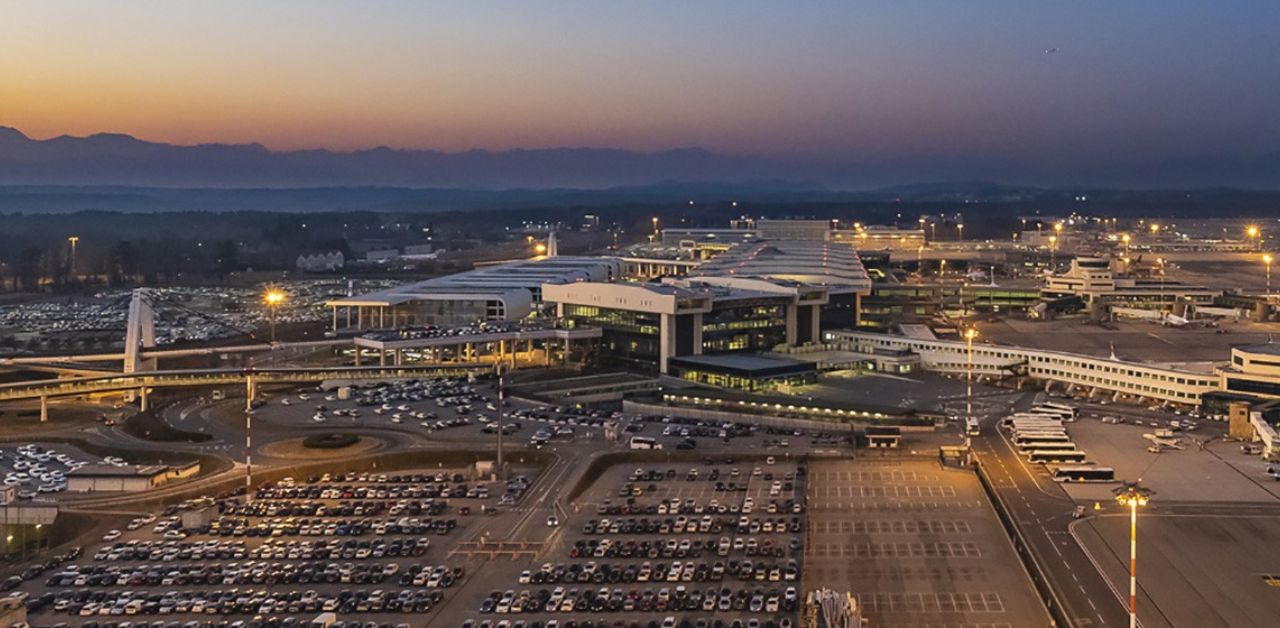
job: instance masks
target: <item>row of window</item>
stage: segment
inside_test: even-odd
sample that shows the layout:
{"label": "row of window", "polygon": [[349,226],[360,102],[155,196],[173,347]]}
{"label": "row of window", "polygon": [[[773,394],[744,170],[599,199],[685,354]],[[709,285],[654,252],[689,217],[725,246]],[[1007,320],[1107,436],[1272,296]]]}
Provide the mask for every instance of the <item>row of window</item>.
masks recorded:
{"label": "row of window", "polygon": [[[1191,377],[1148,369],[1143,369],[1091,359],[1040,355],[1028,351],[975,347],[973,354],[984,357],[1027,361],[1032,376],[1050,376],[1059,379],[1128,391],[1149,393],[1169,398],[1196,400],[1202,391],[1170,388],[1083,373],[1079,371],[1095,371],[1123,377],[1141,378],[1145,382],[1162,382],[1205,389],[1216,389],[1217,379]],[[963,355],[967,353],[967,347],[964,343],[941,341],[920,341],[911,339],[855,337],[854,340],[885,348],[907,348],[918,352],[922,351]],[[967,361],[955,363],[963,366]]]}

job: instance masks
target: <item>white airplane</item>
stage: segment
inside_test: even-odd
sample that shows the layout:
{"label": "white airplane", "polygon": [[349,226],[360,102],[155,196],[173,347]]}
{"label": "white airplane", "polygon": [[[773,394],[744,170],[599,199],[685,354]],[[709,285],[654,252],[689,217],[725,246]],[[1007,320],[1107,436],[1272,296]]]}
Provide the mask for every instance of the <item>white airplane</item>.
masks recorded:
{"label": "white airplane", "polygon": [[1164,326],[1169,326],[1181,328],[1189,325],[1191,321],[1187,318],[1170,313],[1162,313],[1158,323]]}
{"label": "white airplane", "polygon": [[1151,433],[1147,433],[1142,436],[1152,442],[1154,448],[1167,448],[1181,451],[1184,447],[1179,439],[1175,438],[1164,438]]}

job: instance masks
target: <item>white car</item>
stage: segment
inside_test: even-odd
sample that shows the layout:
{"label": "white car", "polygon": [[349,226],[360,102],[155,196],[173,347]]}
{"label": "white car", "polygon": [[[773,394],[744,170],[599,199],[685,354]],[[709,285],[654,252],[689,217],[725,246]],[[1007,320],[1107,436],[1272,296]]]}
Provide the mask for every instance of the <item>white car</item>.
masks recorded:
{"label": "white car", "polygon": [[102,538],[102,542],[112,542],[118,539],[122,536],[122,532],[116,529],[112,529],[105,534]]}

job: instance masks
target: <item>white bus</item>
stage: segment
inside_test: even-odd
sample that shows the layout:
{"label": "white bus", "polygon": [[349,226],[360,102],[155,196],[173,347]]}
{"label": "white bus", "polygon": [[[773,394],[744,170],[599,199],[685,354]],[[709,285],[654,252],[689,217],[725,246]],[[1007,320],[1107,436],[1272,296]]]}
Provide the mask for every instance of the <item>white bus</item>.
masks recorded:
{"label": "white bus", "polygon": [[1022,430],[1035,429],[1065,429],[1064,425],[1059,421],[1048,421],[1017,419],[1009,426],[1010,430],[1014,432]]}
{"label": "white bus", "polygon": [[1069,436],[1065,434],[1028,434],[1015,436],[1014,444],[1022,450],[1033,444],[1068,443],[1072,442]]}
{"label": "white bus", "polygon": [[1051,425],[1062,426],[1062,421],[1056,417],[1041,415],[1015,414],[1001,420],[1001,426],[1007,429],[1013,429],[1020,425]]}
{"label": "white bus", "polygon": [[1080,412],[1078,407],[1050,401],[1046,401],[1036,405],[1037,408],[1045,408],[1067,413],[1072,418],[1077,418]]}
{"label": "white bus", "polygon": [[1028,462],[1034,464],[1059,463],[1082,464],[1086,462],[1086,454],[1082,450],[1042,450],[1028,451],[1027,456]]}
{"label": "white bus", "polygon": [[969,436],[977,436],[981,434],[980,425],[977,419],[973,417],[966,418],[966,434]]}
{"label": "white bus", "polygon": [[1055,482],[1115,482],[1114,469],[1107,467],[1080,465],[1065,465],[1049,468]]}
{"label": "white bus", "polygon": [[639,436],[635,436],[630,439],[630,449],[637,450],[643,450],[662,449],[662,445],[652,438]]}
{"label": "white bus", "polygon": [[1045,417],[1053,419],[1061,420],[1065,422],[1073,421],[1075,417],[1066,411],[1046,408],[1033,408],[1028,414],[1039,417]]}
{"label": "white bus", "polygon": [[1018,428],[1013,431],[1013,436],[1015,437],[1036,434],[1065,434],[1067,433],[1065,429],[1058,427],[1032,427],[1028,428]]}
{"label": "white bus", "polygon": [[1072,450],[1076,448],[1075,442],[1053,442],[1029,444],[1021,449],[1025,452],[1029,452],[1045,450]]}

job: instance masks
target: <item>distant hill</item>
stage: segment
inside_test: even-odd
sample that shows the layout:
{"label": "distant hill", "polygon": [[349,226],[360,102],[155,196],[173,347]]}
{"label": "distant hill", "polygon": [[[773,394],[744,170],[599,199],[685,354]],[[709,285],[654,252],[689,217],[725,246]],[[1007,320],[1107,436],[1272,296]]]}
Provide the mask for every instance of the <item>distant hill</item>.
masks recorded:
{"label": "distant hill", "polygon": [[649,153],[603,148],[556,148],[527,150],[446,152],[381,148],[346,152],[325,150],[272,151],[259,144],[209,144],[184,146],[145,141],[123,134],[100,133],[86,137],[61,136],[38,141],[13,128],[0,127],[0,186],[124,186],[158,188],[419,188],[481,190],[594,190],[701,185],[787,191],[871,190],[890,198],[895,188],[904,196],[931,196],[939,200],[960,201],[975,193],[987,197],[1001,185],[990,183],[975,191],[973,184],[935,184],[939,181],[1004,181],[1019,196],[1018,186],[1057,188],[1084,186],[1142,189],[1187,189],[1215,187],[1280,190],[1280,152],[1249,156],[1182,158],[1156,163],[1118,164],[1104,161],[1073,171],[1045,170],[1011,160],[945,156],[926,156],[860,161],[837,159],[792,159],[724,155],[698,148],[682,148]]}
{"label": "distant hill", "polygon": [[122,134],[97,134],[86,137],[62,136],[46,140],[32,140],[16,129],[0,127],[0,185],[98,185],[168,187],[283,187],[362,186],[469,188],[481,189],[518,188],[596,188],[650,184],[663,181],[699,181],[744,182],[771,179],[776,165],[761,159],[725,156],[694,148],[645,153],[611,149],[565,148],[495,152],[477,150],[458,153],[384,148],[347,152],[316,150],[273,152],[259,144],[182,146],[144,141]]}

